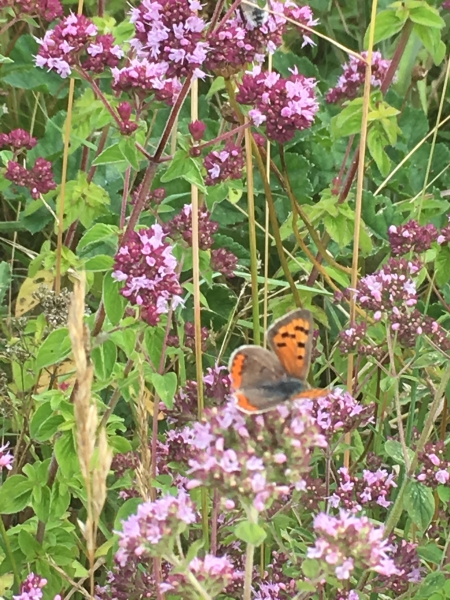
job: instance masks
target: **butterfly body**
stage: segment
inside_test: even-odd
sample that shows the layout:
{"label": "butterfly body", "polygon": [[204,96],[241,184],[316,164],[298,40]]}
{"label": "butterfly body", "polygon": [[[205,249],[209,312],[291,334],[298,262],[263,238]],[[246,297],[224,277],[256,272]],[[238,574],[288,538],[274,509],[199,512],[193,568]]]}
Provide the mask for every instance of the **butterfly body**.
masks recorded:
{"label": "butterfly body", "polygon": [[267,332],[267,342],[272,351],[256,346],[241,346],[231,355],[229,369],[237,405],[242,411],[255,414],[266,411],[279,404],[296,397],[314,397],[327,394],[326,390],[311,390],[306,380],[310,364],[313,327],[313,321],[310,311],[298,309],[292,312],[274,322]]}

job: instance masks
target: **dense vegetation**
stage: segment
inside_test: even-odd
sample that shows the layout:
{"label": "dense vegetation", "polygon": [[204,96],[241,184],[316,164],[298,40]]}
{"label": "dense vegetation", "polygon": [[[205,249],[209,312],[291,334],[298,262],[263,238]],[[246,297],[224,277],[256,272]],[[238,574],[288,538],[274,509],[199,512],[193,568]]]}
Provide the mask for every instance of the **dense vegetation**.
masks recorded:
{"label": "dense vegetation", "polygon": [[[450,455],[447,447],[450,391],[450,163],[448,102],[450,1],[317,0],[301,7],[291,0],[269,0],[268,5],[180,0],[109,1],[1,0],[0,248],[1,374],[0,596],[24,600],[67,598],[125,599],[364,600],[409,598],[439,600],[450,598]],[[282,361],[253,348],[234,353],[229,376],[230,355],[244,343],[263,347],[269,325],[268,343]],[[232,392],[237,387],[239,404],[270,409],[254,415],[240,411]]]}

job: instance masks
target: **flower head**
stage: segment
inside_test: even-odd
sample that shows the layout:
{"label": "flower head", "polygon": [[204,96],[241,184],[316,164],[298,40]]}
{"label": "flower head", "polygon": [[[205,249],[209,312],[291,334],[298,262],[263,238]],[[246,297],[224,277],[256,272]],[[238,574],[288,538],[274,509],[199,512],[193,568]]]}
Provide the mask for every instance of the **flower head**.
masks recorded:
{"label": "flower head", "polygon": [[41,600],[43,596],[42,588],[47,584],[47,580],[33,573],[30,573],[20,587],[20,595],[13,595],[13,600]]}
{"label": "flower head", "polygon": [[[351,100],[357,96],[361,88],[364,84],[366,65],[364,61],[354,56],[350,56],[349,62],[343,65],[343,72],[338,81],[336,87],[329,90],[326,99],[328,103],[336,103],[343,99]],[[372,87],[380,87],[383,81],[391,62],[390,60],[383,59],[379,50],[372,53],[372,76],[371,83]],[[361,55],[365,60],[367,57],[367,51],[363,51]]]}
{"label": "flower head", "polygon": [[370,570],[388,577],[399,573],[390,554],[392,548],[384,536],[384,527],[375,527],[366,516],[359,517],[341,509],[339,517],[335,517],[324,513],[317,515],[314,521],[314,531],[320,536],[316,539],[315,546],[308,549],[308,557],[320,559],[324,571],[334,574],[338,579],[349,580],[354,570],[358,567],[364,570]]}
{"label": "flower head", "polygon": [[124,566],[130,557],[144,558],[159,555],[169,548],[174,539],[185,530],[187,526],[196,521],[196,514],[193,503],[184,491],[179,491],[177,496],[166,495],[153,502],[146,502],[138,506],[137,513],[122,522],[122,531],[118,532],[119,538],[119,549],[115,557],[119,565]]}
{"label": "flower head", "polygon": [[252,72],[247,72],[244,76],[237,95],[238,102],[252,106],[249,115],[257,127],[264,124],[268,139],[282,143],[292,140],[296,132],[311,127],[319,107],[315,93],[316,80],[312,78],[307,78],[300,74],[294,69],[291,76],[286,79],[275,72],[267,73],[261,71],[260,67],[255,67]]}
{"label": "flower head", "polygon": [[145,320],[153,325],[157,323],[161,314],[168,312],[171,303],[174,308],[182,302],[180,295],[182,291],[176,270],[177,262],[173,254],[171,245],[164,240],[166,236],[162,228],[158,223],[147,229],[142,229],[129,235],[124,245],[122,245],[115,257],[113,278],[124,283],[120,293],[133,304],[141,307],[142,315]]}
{"label": "flower head", "polygon": [[237,499],[253,506],[256,510],[261,511],[268,507],[273,500],[290,493],[290,485],[301,491],[304,487],[303,475],[308,472],[311,454],[314,447],[323,447],[327,444],[315,424],[307,403],[295,400],[291,405],[280,405],[268,414],[245,418],[237,409],[233,403],[228,403],[220,409],[215,408],[208,413],[206,421],[194,425],[184,430],[183,434],[188,446],[189,475],[193,478],[187,486],[192,488],[201,485],[211,486],[220,490],[224,501],[234,504]]}

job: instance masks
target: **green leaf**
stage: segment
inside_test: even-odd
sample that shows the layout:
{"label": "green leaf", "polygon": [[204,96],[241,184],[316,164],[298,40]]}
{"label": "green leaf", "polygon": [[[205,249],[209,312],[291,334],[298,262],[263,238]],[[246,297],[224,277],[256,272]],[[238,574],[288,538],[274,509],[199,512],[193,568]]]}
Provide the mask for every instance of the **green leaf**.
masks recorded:
{"label": "green leaf", "polygon": [[249,521],[242,521],[235,527],[234,532],[235,536],[239,539],[243,541],[247,544],[250,544],[256,547],[260,546],[266,538],[267,534],[263,528],[257,524]]}
{"label": "green leaf", "polygon": [[353,100],[335,117],[331,120],[331,130],[333,135],[338,138],[360,133],[362,118],[362,100],[359,98]]}
{"label": "green leaf", "polygon": [[31,482],[27,478],[22,475],[13,475],[7,479],[0,488],[0,514],[11,514],[21,512],[29,503],[31,498],[33,486]]}
{"label": "green leaf", "polygon": [[115,240],[113,247],[114,251],[117,247],[117,238],[118,232],[117,227],[111,225],[107,225],[102,223],[97,223],[87,230],[80,240],[77,245],[77,251],[79,254],[80,250],[87,248],[87,246],[101,242],[106,238]]}
{"label": "green leaf", "polygon": [[325,228],[333,241],[334,241],[338,244],[340,248],[343,248],[351,242],[353,238],[354,222],[349,220],[345,214],[339,213],[335,218],[328,215],[324,217],[323,221]]}
{"label": "green leaf", "polygon": [[439,546],[433,542],[429,542],[426,546],[419,546],[417,549],[419,556],[425,560],[434,564],[439,565],[442,559],[443,554],[443,550]]}
{"label": "green leaf", "polygon": [[99,379],[103,381],[107,380],[111,377],[117,358],[117,347],[113,341],[109,339],[102,344],[94,348],[91,353],[92,360],[94,365],[95,373]]}
{"label": "green leaf", "polygon": [[[394,10],[386,10],[379,12],[376,16],[374,44],[376,44],[386,39],[390,38],[400,31],[404,25],[405,19],[402,19]],[[369,27],[368,27],[364,40],[364,47],[366,48],[368,44]]]}
{"label": "green leaf", "polygon": [[409,12],[409,17],[411,21],[417,24],[427,27],[440,29],[445,26],[445,22],[439,14],[437,9],[429,5],[424,1],[421,6],[415,8],[411,8]]}
{"label": "green leaf", "polygon": [[436,258],[434,266],[437,285],[441,288],[450,280],[450,271],[449,267],[450,263],[450,248],[447,244],[446,246],[441,246],[438,254]]}
{"label": "green leaf", "polygon": [[120,148],[120,144],[117,143],[107,148],[102,152],[92,161],[92,165],[95,166],[106,165],[118,163],[125,163],[124,156]]}
{"label": "green leaf", "polygon": [[135,136],[130,137],[123,137],[119,144],[120,150],[122,154],[128,165],[132,167],[135,171],[139,171],[140,167],[140,159],[144,157],[137,149],[135,143]]}
{"label": "green leaf", "polygon": [[301,567],[305,576],[309,579],[315,579],[318,575],[320,571],[320,562],[314,559],[307,558],[302,561]]}
{"label": "green leaf", "polygon": [[415,600],[423,599],[424,600],[430,600],[431,595],[443,589],[446,582],[446,579],[444,573],[437,571],[428,574],[423,581],[419,588],[414,597]]}
{"label": "green leaf", "polygon": [[36,359],[36,369],[39,370],[58,363],[68,356],[71,351],[71,343],[68,330],[67,328],[62,328],[51,332],[50,334],[39,348]]}
{"label": "green leaf", "polygon": [[[107,207],[110,203],[110,199],[108,193],[101,187],[87,180],[87,173],[80,171],[78,174],[77,179],[68,181],[66,185],[64,227],[66,229],[71,224],[77,220],[86,228],[91,227],[95,219],[101,215],[107,213]],[[59,210],[60,197],[58,195],[57,206],[57,210]]]}
{"label": "green leaf", "polygon": [[182,177],[189,171],[191,167],[189,163],[192,160],[188,153],[183,150],[178,150],[173,157],[168,168],[161,178],[161,182],[168,182],[178,178]]}
{"label": "green leaf", "polygon": [[430,53],[433,58],[434,62],[437,66],[442,55],[442,42],[440,32],[437,28],[429,28],[419,24],[415,24],[413,30],[422,42],[424,46]]}
{"label": "green leaf", "polygon": [[[393,459],[396,463],[401,465],[405,465],[404,455],[401,443],[395,440],[387,440],[384,445],[384,449],[387,455]],[[410,463],[414,457],[414,452],[408,448],[407,451]]]}
{"label": "green leaf", "polygon": [[174,372],[170,372],[163,375],[157,373],[153,373],[152,378],[152,382],[158,395],[167,408],[170,410],[173,408],[174,398],[177,387],[177,376]]}
{"label": "green leaf", "polygon": [[52,488],[51,493],[51,499],[50,512],[52,519],[60,519],[64,514],[67,510],[71,501],[71,495],[67,487],[68,486],[59,485],[59,483],[55,482]]}
{"label": "green leaf", "polygon": [[64,422],[64,417],[61,415],[55,415],[50,403],[51,402],[45,402],[38,407],[33,416],[30,425],[30,437],[34,440],[41,442],[47,441],[49,439],[57,432],[60,424]]}
{"label": "green leaf", "polygon": [[444,485],[438,485],[437,490],[437,491],[440,501],[446,504],[450,501],[450,488]]}
{"label": "green leaf", "polygon": [[73,434],[72,431],[65,432],[56,440],[54,448],[55,456],[57,460],[59,467],[64,475],[69,478],[79,471],[79,463],[77,453],[74,442]]}
{"label": "green leaf", "polygon": [[[36,515],[41,522],[47,523],[50,515],[51,493],[50,489],[46,485],[41,488],[34,488],[33,492],[31,505]],[[39,494],[35,494],[37,489],[39,489]]]}
{"label": "green leaf", "polygon": [[11,280],[11,271],[10,264],[3,260],[0,264],[0,304],[2,303],[6,293],[9,288]]}
{"label": "green leaf", "polygon": [[36,559],[42,552],[42,547],[33,535],[24,529],[21,529],[18,536],[18,543],[19,547],[23,553],[27,562],[30,562]]}
{"label": "green leaf", "polygon": [[220,91],[225,88],[225,82],[223,77],[221,76],[220,76],[215,78],[210,86],[206,96],[206,99],[210,99],[213,95],[219,91]]}
{"label": "green leaf", "polygon": [[103,281],[103,285],[102,298],[106,314],[109,320],[113,326],[118,325],[123,316],[127,302],[127,301],[119,292],[119,283],[111,277],[112,271],[105,274]]}
{"label": "green leaf", "polygon": [[434,513],[435,505],[433,494],[431,489],[416,481],[410,481],[405,489],[404,504],[405,508],[414,524],[422,531],[426,529],[430,523]]}
{"label": "green leaf", "polygon": [[91,258],[86,261],[84,266],[86,271],[95,272],[104,272],[111,269],[114,264],[114,258],[110,256],[106,255],[101,255],[101,254]]}
{"label": "green leaf", "polygon": [[367,143],[369,151],[377,166],[382,176],[385,177],[390,173],[390,161],[388,156],[384,150],[384,146],[386,141],[384,134],[376,128],[371,128],[368,132],[367,139]]}
{"label": "green leaf", "polygon": [[123,503],[119,508],[115,519],[114,524],[113,531],[122,531],[122,522],[132,515],[136,514],[138,506],[144,502],[141,498],[130,498]]}

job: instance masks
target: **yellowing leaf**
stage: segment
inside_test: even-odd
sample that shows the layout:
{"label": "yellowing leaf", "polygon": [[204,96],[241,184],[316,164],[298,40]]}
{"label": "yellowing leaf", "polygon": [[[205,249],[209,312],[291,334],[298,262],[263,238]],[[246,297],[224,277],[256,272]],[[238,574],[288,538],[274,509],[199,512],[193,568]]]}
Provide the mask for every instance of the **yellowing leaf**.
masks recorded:
{"label": "yellowing leaf", "polygon": [[[146,388],[144,390],[144,401],[147,412],[153,417],[154,411],[154,403],[152,399],[152,395],[150,391]],[[160,411],[158,415],[158,420],[162,420],[166,417],[164,413]]]}
{"label": "yellowing leaf", "polygon": [[58,366],[55,372],[53,366],[48,370],[43,369],[38,381],[37,386],[36,393],[40,393],[48,391],[51,380],[54,379],[53,390],[59,385],[63,383],[68,388],[75,384],[76,378],[76,368],[72,359],[68,359],[58,365]]}
{"label": "yellowing leaf", "polygon": [[51,289],[54,279],[53,273],[45,270],[40,270],[32,277],[25,279],[20,288],[16,302],[15,313],[15,317],[20,317],[31,310],[39,304],[39,301],[33,295],[43,285],[50,289]]}

